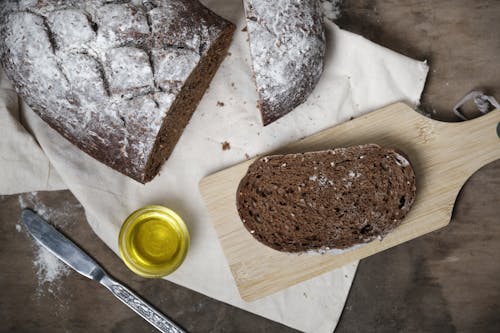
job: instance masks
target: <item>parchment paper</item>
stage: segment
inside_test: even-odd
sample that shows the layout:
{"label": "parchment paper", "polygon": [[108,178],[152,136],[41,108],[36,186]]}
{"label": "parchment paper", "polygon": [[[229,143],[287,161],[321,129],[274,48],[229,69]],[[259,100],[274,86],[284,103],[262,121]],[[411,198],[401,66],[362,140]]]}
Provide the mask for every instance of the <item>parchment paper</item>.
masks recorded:
{"label": "parchment paper", "polygon": [[[129,213],[142,206],[152,204],[164,205],[177,211],[187,223],[191,236],[191,247],[183,265],[166,279],[214,298],[306,332],[332,332],[340,316],[357,267],[356,262],[251,303],[247,303],[241,300],[212,225],[198,190],[198,182],[204,176],[257,154],[263,153],[348,119],[397,101],[405,101],[412,106],[418,104],[428,70],[426,63],[413,60],[377,45],[359,36],[340,29],[327,20],[327,54],[325,70],[317,87],[305,103],[286,116],[265,128],[261,125],[256,103],[257,97],[252,79],[246,33],[240,30],[245,26],[241,1],[205,1],[208,7],[237,24],[237,28],[230,50],[230,54],[224,61],[172,154],[155,179],[146,185],[140,184],[98,162],[79,150],[50,128],[25,105],[21,104],[19,121],[17,97],[2,72],[0,79],[0,128],[4,137],[0,140],[1,174],[0,193],[7,194],[38,190],[70,189],[84,207],[88,221],[98,236],[118,254],[117,239],[120,226]],[[222,150],[222,143],[228,141],[232,149]],[[216,106],[220,100],[225,106]],[[188,303],[178,307],[189,307]]]}

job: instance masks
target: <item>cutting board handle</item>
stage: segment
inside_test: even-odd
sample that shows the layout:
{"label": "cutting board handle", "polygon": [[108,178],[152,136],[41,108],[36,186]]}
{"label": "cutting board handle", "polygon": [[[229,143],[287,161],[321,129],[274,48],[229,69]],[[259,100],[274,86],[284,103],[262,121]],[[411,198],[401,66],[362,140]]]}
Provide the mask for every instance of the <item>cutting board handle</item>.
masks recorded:
{"label": "cutting board handle", "polygon": [[463,171],[466,180],[476,171],[485,165],[495,160],[500,159],[500,109],[496,109],[480,117],[467,121],[456,123],[443,123],[442,121],[436,130],[437,135],[436,140],[432,145],[436,152],[446,152],[446,154],[442,154],[442,163],[453,163],[454,160],[462,162],[457,167]]}

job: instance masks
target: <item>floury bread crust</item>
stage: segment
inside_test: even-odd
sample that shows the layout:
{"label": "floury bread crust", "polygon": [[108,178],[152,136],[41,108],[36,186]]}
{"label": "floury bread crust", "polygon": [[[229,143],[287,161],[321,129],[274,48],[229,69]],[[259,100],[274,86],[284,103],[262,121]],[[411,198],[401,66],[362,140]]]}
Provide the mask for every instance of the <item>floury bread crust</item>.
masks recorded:
{"label": "floury bread crust", "polygon": [[255,161],[249,168],[247,173],[241,181],[237,193],[237,210],[246,228],[257,240],[274,249],[287,252],[302,252],[312,250],[344,249],[383,236],[400,224],[410,209],[415,199],[416,189],[414,172],[408,160],[402,153],[390,148],[383,148],[376,145],[365,145],[361,146],[300,154],[278,155],[263,157]]}
{"label": "floury bread crust", "polygon": [[264,125],[268,125],[291,111],[306,100],[313,90],[322,75],[325,52],[325,34],[321,6],[318,0],[303,1],[281,0],[244,0],[246,18],[253,72],[259,98],[258,104]]}
{"label": "floury bread crust", "polygon": [[194,0],[122,1],[89,0],[76,1],[39,0],[35,1],[2,1],[0,55],[4,70],[25,102],[48,124],[81,149],[100,161],[144,184],[154,177],[173,149],[227,51],[234,29],[232,24],[216,15]]}

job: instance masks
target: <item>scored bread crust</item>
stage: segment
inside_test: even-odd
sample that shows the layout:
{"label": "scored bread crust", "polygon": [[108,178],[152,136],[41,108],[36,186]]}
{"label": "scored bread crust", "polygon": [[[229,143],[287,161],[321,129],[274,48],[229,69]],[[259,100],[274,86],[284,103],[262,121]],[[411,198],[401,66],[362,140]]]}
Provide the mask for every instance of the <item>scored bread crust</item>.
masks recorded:
{"label": "scored bread crust", "polygon": [[158,172],[164,161],[169,157],[220,64],[226,55],[235,26],[215,14],[195,0],[166,0],[144,1],[101,0],[67,1],[50,0],[28,1],[12,0],[2,2],[0,10],[0,61],[5,72],[24,101],[50,126],[71,142],[97,160],[142,183],[150,181]]}
{"label": "scored bread crust", "polygon": [[257,240],[274,249],[286,252],[302,252],[312,250],[345,249],[357,244],[369,242],[378,237],[382,237],[401,223],[413,204],[416,192],[415,174],[410,163],[403,153],[393,148],[384,148],[373,144],[324,151],[262,157],[251,164],[246,174],[239,184],[236,201],[239,215],[245,227]]}

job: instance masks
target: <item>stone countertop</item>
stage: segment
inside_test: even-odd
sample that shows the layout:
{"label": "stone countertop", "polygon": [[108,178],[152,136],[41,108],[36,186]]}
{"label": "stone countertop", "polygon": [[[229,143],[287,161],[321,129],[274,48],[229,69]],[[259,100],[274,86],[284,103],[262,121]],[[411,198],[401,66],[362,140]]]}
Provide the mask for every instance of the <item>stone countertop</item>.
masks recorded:
{"label": "stone countertop", "polygon": [[[499,332],[500,325],[500,161],[496,161],[476,172],[465,185],[457,199],[451,224],[440,230],[362,260],[336,332],[451,332],[460,331]],[[123,282],[191,332],[294,332],[294,330],[165,281],[143,279],[130,272],[112,252],[95,236],[86,222],[83,209],[69,191],[32,193],[0,197],[0,320],[3,324],[0,331],[21,332],[156,332],[156,330],[118,301],[104,288],[70,270],[43,272],[44,266],[37,265],[39,250],[22,229],[19,218],[22,205],[36,208],[101,263],[114,277]],[[500,19],[500,3],[496,0],[433,1],[429,0],[348,0],[342,6],[342,16],[336,21],[342,28],[358,33],[386,47],[420,60],[427,59],[431,67],[420,110],[436,119],[454,121],[451,107],[470,90],[482,88],[500,100]]]}

